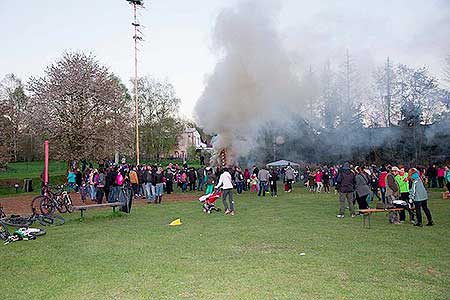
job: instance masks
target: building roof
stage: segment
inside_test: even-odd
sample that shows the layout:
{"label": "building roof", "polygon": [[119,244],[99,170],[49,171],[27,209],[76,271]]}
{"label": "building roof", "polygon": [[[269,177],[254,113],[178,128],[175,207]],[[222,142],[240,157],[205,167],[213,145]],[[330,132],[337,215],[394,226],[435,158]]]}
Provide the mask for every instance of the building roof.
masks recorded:
{"label": "building roof", "polygon": [[299,167],[300,165],[294,162],[293,162],[286,160],[279,160],[277,161],[266,164],[268,165],[265,166],[270,167],[284,167],[289,165],[293,167]]}

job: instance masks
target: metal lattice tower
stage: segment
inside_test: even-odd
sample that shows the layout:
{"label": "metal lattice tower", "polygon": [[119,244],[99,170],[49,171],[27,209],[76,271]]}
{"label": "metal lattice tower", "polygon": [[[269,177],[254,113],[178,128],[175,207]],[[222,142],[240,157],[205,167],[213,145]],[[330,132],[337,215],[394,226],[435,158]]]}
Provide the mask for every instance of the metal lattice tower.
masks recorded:
{"label": "metal lattice tower", "polygon": [[143,40],[141,31],[139,29],[141,26],[137,18],[137,8],[143,8],[143,0],[125,0],[133,6],[133,12],[134,20],[132,24],[134,28],[134,37],[133,35],[134,43],[134,66],[135,70],[134,79],[135,108],[135,119],[136,141],[136,165],[140,165],[140,157],[139,136],[139,122],[138,99],[138,86],[137,82],[138,78],[138,61],[137,57],[138,53],[138,42]]}

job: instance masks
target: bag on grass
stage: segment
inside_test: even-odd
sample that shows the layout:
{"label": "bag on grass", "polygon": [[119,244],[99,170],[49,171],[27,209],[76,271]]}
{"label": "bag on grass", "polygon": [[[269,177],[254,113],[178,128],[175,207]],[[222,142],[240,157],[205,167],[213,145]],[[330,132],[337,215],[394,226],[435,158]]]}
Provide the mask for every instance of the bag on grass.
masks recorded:
{"label": "bag on grass", "polygon": [[130,213],[132,204],[133,196],[133,194],[130,188],[124,188],[120,190],[119,197],[119,203],[120,201],[122,205],[120,206],[119,210],[126,213]]}
{"label": "bag on grass", "polygon": [[391,211],[389,213],[389,223],[391,224],[398,223],[399,221],[399,216],[397,212]]}

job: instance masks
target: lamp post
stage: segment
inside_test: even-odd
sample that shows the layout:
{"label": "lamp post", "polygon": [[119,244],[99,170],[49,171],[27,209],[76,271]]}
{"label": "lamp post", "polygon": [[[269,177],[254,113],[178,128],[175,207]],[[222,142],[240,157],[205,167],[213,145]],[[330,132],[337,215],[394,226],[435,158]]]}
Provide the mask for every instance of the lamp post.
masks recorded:
{"label": "lamp post", "polygon": [[137,20],[137,7],[143,7],[143,0],[125,0],[133,6],[134,20],[132,24],[134,28],[134,37],[133,35],[134,43],[134,83],[135,105],[135,120],[136,142],[136,165],[140,165],[140,158],[139,135],[139,120],[138,103],[138,99],[137,68],[137,49],[138,41],[143,39],[139,34],[138,28],[140,25]]}

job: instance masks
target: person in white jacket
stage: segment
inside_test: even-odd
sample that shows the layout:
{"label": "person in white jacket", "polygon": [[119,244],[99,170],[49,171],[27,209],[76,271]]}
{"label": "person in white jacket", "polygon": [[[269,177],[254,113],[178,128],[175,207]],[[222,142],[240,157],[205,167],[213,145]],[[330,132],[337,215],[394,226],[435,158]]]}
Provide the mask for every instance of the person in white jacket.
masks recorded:
{"label": "person in white jacket", "polygon": [[[234,204],[232,192],[233,188],[232,179],[231,174],[229,173],[227,168],[224,168],[223,173],[220,175],[218,184],[216,185],[216,189],[221,188],[222,188],[223,192],[222,198],[225,212],[225,214],[229,214],[234,215]],[[229,209],[227,203],[227,202],[227,198],[229,198]]]}

